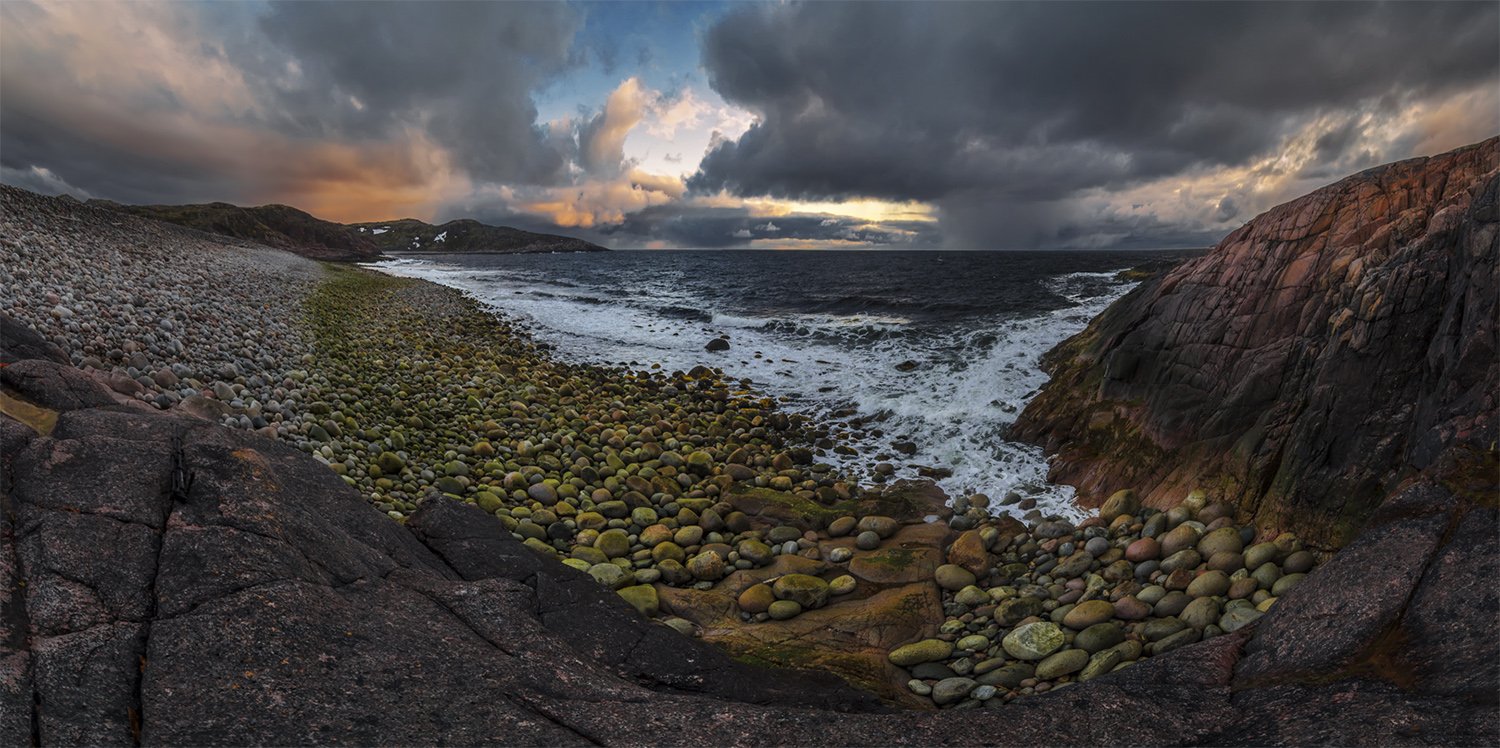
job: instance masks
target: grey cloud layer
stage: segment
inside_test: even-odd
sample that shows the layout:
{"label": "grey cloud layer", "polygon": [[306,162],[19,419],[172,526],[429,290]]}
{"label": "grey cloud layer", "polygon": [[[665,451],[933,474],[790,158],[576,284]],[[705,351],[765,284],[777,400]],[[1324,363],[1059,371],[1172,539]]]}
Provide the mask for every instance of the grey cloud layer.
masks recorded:
{"label": "grey cloud layer", "polygon": [[[75,29],[46,27],[44,10],[19,1],[0,7],[6,26],[3,67],[6,95],[0,99],[0,161],[15,175],[43,166],[82,189],[128,201],[240,200],[285,191],[287,183],[341,175],[300,173],[295,154],[316,143],[409,152],[414,138],[423,137],[477,181],[541,185],[564,183],[575,146],[571,136],[559,137],[538,126],[533,92],[579,63],[572,46],[580,19],[572,6],[553,3],[432,2],[424,3],[352,2],[138,6],[94,5],[102,26],[119,16],[118,53],[130,54],[130,33],[168,38],[192,59],[162,58],[158,81],[144,76],[128,90],[90,91],[93,62],[79,52]],[[224,65],[254,100],[235,108],[192,108],[171,88],[182,64]],[[215,142],[215,138],[246,133],[273,151],[259,154],[232,153],[246,141]],[[395,167],[414,171],[427,165],[398,163]]]}
{"label": "grey cloud layer", "polygon": [[[701,35],[704,68],[721,96],[758,114],[761,121],[735,140],[719,139],[689,183],[696,192],[825,200],[857,196],[932,202],[942,223],[867,225],[806,214],[774,218],[778,231],[760,230],[750,208],[705,207],[706,200],[654,204],[580,235],[615,245],[737,246],[751,239],[853,241],[910,246],[1071,246],[1204,244],[1263,206],[1261,196],[1228,190],[1193,197],[1204,206],[1196,218],[1125,210],[1107,200],[1148,182],[1255,164],[1314,118],[1329,122],[1296,178],[1326,181],[1420,147],[1415,139],[1369,149],[1369,124],[1500,81],[1500,5],[1485,3],[858,3],[736,5]],[[594,62],[621,66],[631,47],[582,49],[580,28],[589,9],[560,3],[236,3],[40,6],[14,0],[0,6],[0,180],[135,202],[253,201],[362,199],[392,210],[443,200],[439,214],[507,218],[536,230],[559,230],[522,208],[600,182],[630,178],[623,139],[641,116],[641,98],[624,97],[615,111],[585,111],[569,126],[540,126],[533,96],[550,83]],[[144,60],[159,65],[102,86],[99,71]],[[184,74],[195,66],[221,71],[228,96],[213,96],[213,76]],[[71,15],[70,26],[44,23],[56,14]],[[438,185],[471,195],[432,195]],[[1483,124],[1500,130],[1500,112]]]}
{"label": "grey cloud layer", "polygon": [[[569,67],[571,42],[580,22],[573,10],[564,4],[467,2],[405,3],[302,2],[273,4],[260,24],[267,38],[299,63],[302,75],[286,85],[277,85],[278,75],[257,76],[283,104],[284,123],[298,129],[343,136],[365,132],[390,135],[398,128],[417,125],[456,156],[477,180],[539,184],[555,183],[563,177],[565,154],[537,128],[532,92]],[[346,97],[355,96],[365,107],[355,108]]]}
{"label": "grey cloud layer", "polygon": [[[742,207],[716,207],[679,203],[648,207],[625,215],[623,222],[590,229],[568,229],[566,233],[606,246],[623,249],[643,248],[659,242],[671,247],[710,249],[746,247],[754,240],[825,243],[835,247],[850,242],[879,247],[925,249],[939,247],[942,239],[934,222],[896,221],[869,223],[852,218],[810,214],[792,214],[766,218]],[[557,232],[557,227],[534,216],[508,210],[482,200],[448,205],[439,219],[470,217],[483,222],[542,232]],[[766,229],[767,222],[774,224],[775,230]]]}
{"label": "grey cloud layer", "polygon": [[[762,122],[708,154],[690,185],[700,191],[815,199],[862,196],[933,201],[943,210],[945,228],[960,241],[1034,242],[1084,230],[1067,222],[1080,218],[1061,201],[1085,189],[1118,187],[1208,166],[1242,164],[1278,145],[1292,127],[1312,116],[1374,100],[1393,111],[1413,99],[1438,97],[1497,78],[1500,40],[1494,3],[1198,3],[829,3],[743,6],[712,27],[704,38],[703,61],[715,89],[727,100],[759,112]],[[1327,142],[1332,160],[1346,143]]]}
{"label": "grey cloud layer", "polygon": [[744,247],[754,240],[820,242],[835,246],[845,242],[887,247],[931,248],[940,242],[932,222],[890,222],[871,224],[852,219],[835,219],[825,215],[791,214],[772,218],[756,217],[743,208],[665,205],[652,207],[626,216],[626,220],[619,225],[607,227],[598,233],[603,243],[624,246],[640,246],[649,241],[662,241],[674,246],[704,248]]}

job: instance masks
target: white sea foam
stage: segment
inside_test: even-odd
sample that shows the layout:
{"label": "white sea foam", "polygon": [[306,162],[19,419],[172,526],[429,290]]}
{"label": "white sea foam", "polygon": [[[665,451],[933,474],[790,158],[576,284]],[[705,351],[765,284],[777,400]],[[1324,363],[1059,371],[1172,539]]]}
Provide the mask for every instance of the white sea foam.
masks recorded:
{"label": "white sea foam", "polygon": [[[1019,318],[992,317],[966,329],[928,336],[878,334],[911,324],[909,319],[894,316],[809,314],[763,317],[714,311],[711,299],[695,298],[668,274],[632,288],[628,297],[610,288],[589,288],[516,270],[468,267],[406,257],[372,266],[391,274],[426,279],[459,289],[529,328],[532,334],[570,360],[686,370],[699,363],[721,367],[730,377],[751,378],[759,389],[783,399],[787,407],[825,420],[833,410],[853,409],[869,428],[884,432],[855,442],[859,457],[849,458],[831,453],[822,459],[859,474],[867,474],[877,455],[888,455],[901,477],[916,477],[916,465],[948,469],[953,475],[938,482],[952,497],[980,491],[998,499],[1011,489],[1036,499],[1042,512],[1081,517],[1069,487],[1047,484],[1045,457],[1034,447],[1005,441],[1001,436],[1047,377],[1039,368],[1040,356],[1086,323],[1132,286],[1106,273],[1075,273],[1050,279],[1050,290],[1073,303],[1070,307]],[[732,347],[724,353],[706,353],[705,341],[728,333]],[[916,451],[904,456],[894,446],[905,442]],[[895,367],[906,361],[917,366],[904,374]]]}

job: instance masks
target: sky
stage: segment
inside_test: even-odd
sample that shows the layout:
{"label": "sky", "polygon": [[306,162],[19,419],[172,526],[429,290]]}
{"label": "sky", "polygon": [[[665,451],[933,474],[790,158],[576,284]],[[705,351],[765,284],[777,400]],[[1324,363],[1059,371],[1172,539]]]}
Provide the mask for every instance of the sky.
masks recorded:
{"label": "sky", "polygon": [[1500,5],[1494,2],[1334,3],[960,2],[298,2],[5,2],[0,3],[0,181],[36,191],[134,203],[285,203],[337,222],[465,218],[581,237],[615,248],[1155,248],[1206,246],[1274,205],[1372,165],[1445,151],[1500,133]]}

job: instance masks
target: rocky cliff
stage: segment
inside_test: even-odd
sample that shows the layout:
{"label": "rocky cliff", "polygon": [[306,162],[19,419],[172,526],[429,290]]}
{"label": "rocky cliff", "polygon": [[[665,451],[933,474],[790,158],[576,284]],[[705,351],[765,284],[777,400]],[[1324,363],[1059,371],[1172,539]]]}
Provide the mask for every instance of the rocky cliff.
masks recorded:
{"label": "rocky cliff", "polygon": [[1396,487],[1424,471],[1467,495],[1494,500],[1500,296],[1500,138],[1441,155],[1398,162],[1360,173],[1268,211],[1224,239],[1213,251],[1143,284],[1047,356],[1052,380],[1020,416],[1012,435],[1042,445],[1053,456],[1051,479],[1076,486],[1085,502],[1098,501],[1117,488],[1136,487],[1153,506],[1168,507],[1196,487],[1239,505],[1243,515],[1265,531],[1294,527],[1303,538],[1334,547],[1348,542]]}
{"label": "rocky cliff", "polygon": [[1420,482],[1386,502],[1362,536],[1289,593],[1257,624],[1088,681],[991,709],[894,712],[827,676],[766,670],[734,662],[713,648],[646,619],[587,575],[528,549],[479,509],[438,498],[425,501],[404,527],[378,513],[322,463],[278,442],[170,411],[162,413],[114,394],[27,328],[0,318],[0,736],[3,745],[428,744],[575,745],[1027,745],[1494,744],[1500,737],[1494,685],[1500,678],[1498,514],[1434,483]]}

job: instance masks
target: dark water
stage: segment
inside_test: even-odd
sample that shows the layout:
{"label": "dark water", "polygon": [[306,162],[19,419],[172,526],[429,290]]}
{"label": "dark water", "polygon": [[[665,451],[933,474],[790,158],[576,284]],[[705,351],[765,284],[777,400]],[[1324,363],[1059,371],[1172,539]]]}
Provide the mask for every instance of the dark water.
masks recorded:
{"label": "dark water", "polygon": [[[861,438],[861,459],[844,461],[846,469],[865,470],[875,455],[886,455],[910,476],[919,464],[954,471],[942,484],[952,494],[980,491],[996,495],[1016,487],[1058,511],[1071,507],[1069,489],[1044,485],[1045,463],[1035,448],[1005,442],[1000,436],[1045,377],[1037,367],[1038,356],[1073,333],[1132,286],[1117,271],[1144,264],[1160,265],[1192,256],[1194,252],[890,252],[647,251],[551,255],[424,255],[380,264],[386,272],[428,279],[464,290],[508,316],[527,323],[535,335],[570,360],[687,369],[701,362],[720,367],[732,376],[751,378],[763,391],[787,398],[789,407],[821,417],[843,410],[876,424],[882,435]],[[710,354],[703,346],[720,335],[728,335],[731,349]],[[910,456],[893,449],[899,443],[916,445]]]}

